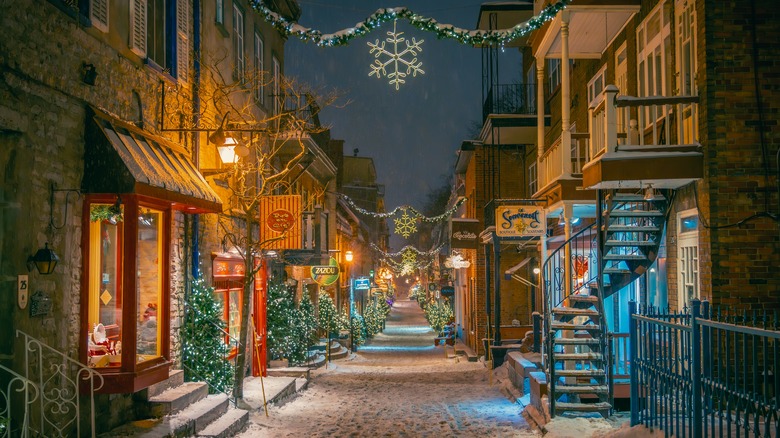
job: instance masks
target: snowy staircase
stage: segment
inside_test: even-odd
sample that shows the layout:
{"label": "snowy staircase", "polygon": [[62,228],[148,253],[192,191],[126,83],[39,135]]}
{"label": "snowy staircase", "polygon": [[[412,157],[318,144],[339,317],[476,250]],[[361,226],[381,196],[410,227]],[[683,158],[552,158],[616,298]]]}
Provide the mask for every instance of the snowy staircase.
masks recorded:
{"label": "snowy staircase", "polygon": [[[657,258],[669,205],[665,194],[658,194],[649,199],[640,194],[611,191],[599,191],[600,218],[593,224],[577,232],[546,259],[544,268],[546,308],[545,323],[545,368],[547,376],[551,415],[575,412],[598,412],[606,417],[613,410],[610,401],[612,392],[609,370],[611,362],[603,300],[615,293],[641,276]],[[566,278],[565,273],[571,273],[571,278]]]}
{"label": "snowy staircase", "polygon": [[182,370],[172,370],[168,379],[139,392],[134,396],[145,402],[138,411],[138,417],[145,419],[126,424],[112,430],[100,437],[146,437],[150,438],[173,437],[226,437],[233,436],[244,427],[248,420],[248,411],[233,408],[225,394],[209,395],[207,384],[202,382],[183,382],[184,374]]}
{"label": "snowy staircase", "polygon": [[[569,296],[564,302],[551,310],[551,319],[549,345],[547,357],[550,368],[548,374],[548,393],[550,394],[551,412],[558,415],[567,412],[598,412],[605,416],[609,414],[612,407],[609,401],[609,393],[607,369],[606,343],[602,336],[604,329],[604,320],[600,301],[596,295],[591,295],[589,290],[580,290]],[[594,398],[596,403],[583,403],[582,397]]]}

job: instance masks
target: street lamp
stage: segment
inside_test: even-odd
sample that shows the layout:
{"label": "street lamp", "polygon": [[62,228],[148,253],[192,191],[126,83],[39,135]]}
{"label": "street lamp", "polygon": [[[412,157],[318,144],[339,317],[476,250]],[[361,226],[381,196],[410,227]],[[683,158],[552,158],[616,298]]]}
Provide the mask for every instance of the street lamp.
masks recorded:
{"label": "street lamp", "polygon": [[353,352],[355,351],[354,336],[353,311],[354,307],[354,300],[353,279],[352,274],[351,263],[354,258],[353,252],[349,249],[345,254],[345,260],[348,264],[349,282],[349,310],[350,332],[350,348]]}

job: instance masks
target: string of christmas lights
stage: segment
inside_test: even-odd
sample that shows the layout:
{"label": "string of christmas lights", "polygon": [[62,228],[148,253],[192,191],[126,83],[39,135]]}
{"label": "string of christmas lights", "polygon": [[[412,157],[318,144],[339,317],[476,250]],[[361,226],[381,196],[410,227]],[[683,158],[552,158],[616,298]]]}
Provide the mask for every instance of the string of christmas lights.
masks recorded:
{"label": "string of christmas lights", "polygon": [[398,206],[389,212],[381,213],[371,212],[360,207],[346,195],[339,193],[338,195],[343,199],[356,211],[364,215],[371,216],[377,218],[387,218],[396,215],[399,211],[405,213],[408,211],[411,212],[416,219],[428,223],[435,223],[446,219],[453,215],[458,207],[464,203],[467,199],[465,197],[461,198],[449,209],[444,213],[440,215],[432,217],[428,217],[409,205]]}
{"label": "string of christmas lights", "polygon": [[467,30],[447,24],[442,24],[431,18],[417,14],[405,7],[387,8],[381,8],[361,22],[351,28],[347,28],[331,34],[324,34],[320,31],[305,27],[293,21],[287,19],[266,7],[261,0],[251,0],[250,4],[262,17],[283,35],[296,37],[305,42],[311,42],[322,47],[329,47],[346,45],[355,38],[364,36],[388,21],[399,19],[405,19],[413,26],[421,30],[435,33],[439,39],[453,39],[465,45],[480,45],[488,43],[505,44],[538,29],[547,21],[555,17],[557,13],[567,6],[572,0],[559,0],[543,9],[537,16],[532,17],[527,21],[511,28],[498,30]]}
{"label": "string of christmas lights", "polygon": [[444,245],[444,243],[428,251],[422,251],[418,249],[411,245],[407,245],[402,248],[398,251],[394,253],[389,253],[384,251],[372,242],[370,245],[372,249],[378,252],[382,257],[387,258],[392,258],[396,257],[401,256],[408,251],[414,251],[417,255],[425,257],[430,257],[440,252]]}

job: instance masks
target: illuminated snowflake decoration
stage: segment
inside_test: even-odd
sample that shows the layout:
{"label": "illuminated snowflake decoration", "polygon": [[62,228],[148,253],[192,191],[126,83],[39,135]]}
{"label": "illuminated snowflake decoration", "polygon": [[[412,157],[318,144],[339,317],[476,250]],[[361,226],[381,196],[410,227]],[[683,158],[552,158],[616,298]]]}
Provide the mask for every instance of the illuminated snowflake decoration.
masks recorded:
{"label": "illuminated snowflake decoration", "polygon": [[[370,53],[375,57],[369,76],[375,75],[378,79],[383,76],[389,78],[389,85],[395,85],[395,89],[399,90],[400,85],[405,83],[405,78],[411,74],[414,78],[418,73],[422,75],[425,73],[421,68],[422,62],[417,60],[418,53],[422,52],[422,44],[425,40],[417,40],[412,37],[411,42],[402,36],[403,32],[396,32],[396,23],[394,20],[394,27],[392,32],[387,32],[388,38],[381,42],[377,39],[374,43],[368,42],[368,46],[371,47]],[[403,57],[408,55],[412,56],[411,61]]]}
{"label": "illuminated snowflake decoration", "polygon": [[400,272],[401,277],[402,276],[411,275],[414,273],[414,269],[413,265],[409,264],[404,264]]}
{"label": "illuminated snowflake decoration", "polygon": [[407,211],[403,210],[402,217],[394,219],[395,227],[395,233],[401,235],[405,238],[408,238],[409,236],[417,231],[417,224],[416,226],[417,219],[416,217],[408,215]]}
{"label": "illuminated snowflake decoration", "polygon": [[417,261],[417,254],[411,249],[407,249],[402,255],[402,263],[415,264]]}

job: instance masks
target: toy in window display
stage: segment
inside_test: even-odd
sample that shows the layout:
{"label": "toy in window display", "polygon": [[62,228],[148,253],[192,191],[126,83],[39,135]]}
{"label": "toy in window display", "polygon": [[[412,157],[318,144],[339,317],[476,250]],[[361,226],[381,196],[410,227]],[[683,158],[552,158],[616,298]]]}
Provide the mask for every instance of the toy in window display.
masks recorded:
{"label": "toy in window display", "polygon": [[149,303],[143,315],[143,320],[139,328],[139,333],[140,339],[138,347],[138,354],[155,355],[157,351],[157,305],[153,303]]}

